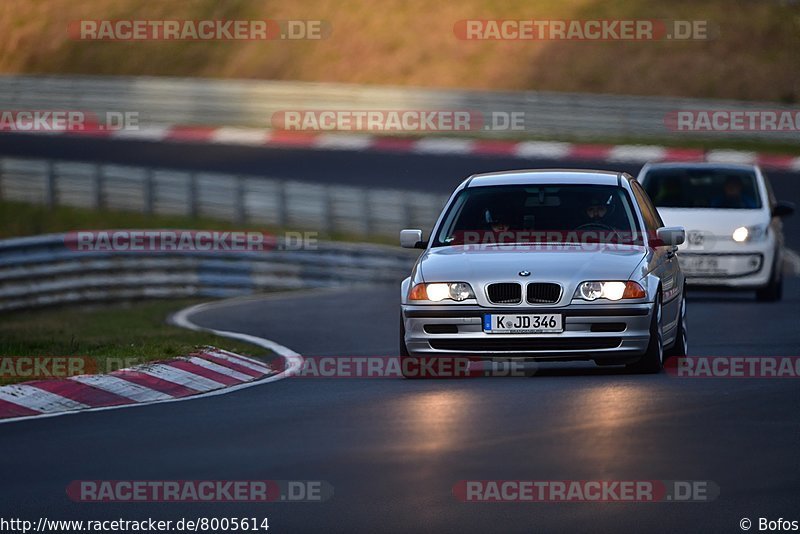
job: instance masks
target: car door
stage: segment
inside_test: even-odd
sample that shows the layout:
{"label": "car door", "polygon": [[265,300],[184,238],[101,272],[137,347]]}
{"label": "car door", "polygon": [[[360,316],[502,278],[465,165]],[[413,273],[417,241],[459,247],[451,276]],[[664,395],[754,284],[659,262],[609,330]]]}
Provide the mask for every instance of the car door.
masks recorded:
{"label": "car door", "polygon": [[[665,342],[669,343],[676,327],[680,308],[681,285],[679,263],[673,247],[660,246],[654,248],[653,268],[651,272],[661,280],[663,297],[662,306],[662,327],[665,334]],[[657,229],[664,226],[664,224],[651,201],[644,190],[638,182],[632,181],[632,188],[637,201],[640,207],[650,242],[656,237]]]}

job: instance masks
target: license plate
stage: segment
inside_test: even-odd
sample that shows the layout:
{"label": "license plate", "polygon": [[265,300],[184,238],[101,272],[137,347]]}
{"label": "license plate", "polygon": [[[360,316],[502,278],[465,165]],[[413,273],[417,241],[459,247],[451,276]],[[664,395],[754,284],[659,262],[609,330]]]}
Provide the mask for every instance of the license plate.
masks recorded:
{"label": "license plate", "polygon": [[561,314],[488,314],[484,316],[483,328],[485,333],[550,333],[563,331],[562,318]]}
{"label": "license plate", "polygon": [[701,274],[706,273],[715,273],[721,271],[718,258],[710,257],[689,257],[683,256],[680,260],[681,267],[688,272]]}

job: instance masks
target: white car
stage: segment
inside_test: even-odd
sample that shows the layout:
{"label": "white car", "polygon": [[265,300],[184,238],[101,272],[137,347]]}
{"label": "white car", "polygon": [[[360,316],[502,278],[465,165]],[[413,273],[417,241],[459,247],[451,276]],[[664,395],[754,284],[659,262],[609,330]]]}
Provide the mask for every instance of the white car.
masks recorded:
{"label": "white car", "polygon": [[637,179],[644,187],[667,225],[681,225],[687,229],[687,241],[678,248],[679,261],[690,285],[756,290],[757,300],[770,301],[780,300],[782,293],[783,238],[781,218],[794,212],[794,204],[776,201],[768,180],[757,166],[749,165],[706,163],[661,163],[645,165]]}

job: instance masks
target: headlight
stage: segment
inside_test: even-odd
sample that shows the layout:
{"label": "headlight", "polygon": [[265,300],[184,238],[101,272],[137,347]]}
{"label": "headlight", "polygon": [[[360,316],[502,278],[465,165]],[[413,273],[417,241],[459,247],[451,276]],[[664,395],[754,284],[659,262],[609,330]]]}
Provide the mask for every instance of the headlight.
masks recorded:
{"label": "headlight", "polygon": [[766,237],[768,225],[755,225],[757,226],[740,227],[735,230],[732,235],[733,240],[737,242],[754,241],[758,241]]}
{"label": "headlight", "polygon": [[734,240],[738,242],[744,242],[748,238],[749,232],[747,227],[739,227],[733,232],[732,236]]}
{"label": "headlight", "polygon": [[468,283],[460,282],[449,282],[445,283],[429,283],[418,284],[413,287],[409,295],[409,300],[425,300],[437,302],[447,299],[455,301],[463,301],[469,298],[475,298],[474,292]]}
{"label": "headlight", "polygon": [[602,298],[614,301],[625,299],[637,299],[646,297],[646,293],[639,283],[632,281],[588,281],[580,284],[575,294],[575,298],[580,298],[584,300],[593,301]]}

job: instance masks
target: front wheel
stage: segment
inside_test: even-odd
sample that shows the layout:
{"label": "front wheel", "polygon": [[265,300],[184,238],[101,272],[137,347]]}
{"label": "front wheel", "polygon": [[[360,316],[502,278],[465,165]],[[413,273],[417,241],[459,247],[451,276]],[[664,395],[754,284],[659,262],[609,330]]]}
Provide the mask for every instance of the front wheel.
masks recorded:
{"label": "front wheel", "polygon": [[402,312],[400,317],[399,334],[399,353],[401,358],[410,356],[409,355],[405,341],[405,329]]}
{"label": "front wheel", "polygon": [[686,302],[685,287],[680,306],[680,313],[674,345],[664,353],[664,359],[665,363],[670,357],[688,357],[687,320],[686,315]]}
{"label": "front wheel", "polygon": [[777,265],[778,261],[776,255],[776,265],[774,266],[772,275],[768,283],[765,287],[756,290],[756,300],[764,302],[773,302],[780,301],[782,297],[782,289],[783,287],[781,271],[781,266]]}
{"label": "front wheel", "polygon": [[660,372],[663,366],[664,355],[662,334],[661,329],[661,321],[662,309],[660,292],[655,301],[649,332],[651,336],[645,353],[639,361],[625,366],[629,371],[638,374],[656,374]]}

